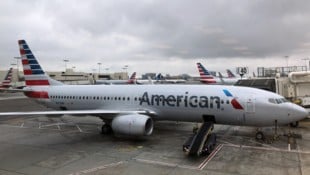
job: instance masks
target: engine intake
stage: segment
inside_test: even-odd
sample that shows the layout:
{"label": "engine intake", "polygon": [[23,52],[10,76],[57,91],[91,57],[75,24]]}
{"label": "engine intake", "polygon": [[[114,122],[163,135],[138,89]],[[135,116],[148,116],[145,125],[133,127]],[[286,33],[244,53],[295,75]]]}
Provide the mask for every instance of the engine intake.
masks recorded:
{"label": "engine intake", "polygon": [[116,117],[112,120],[111,126],[114,132],[120,134],[135,136],[147,136],[152,134],[153,128],[153,121],[149,116],[138,114],[129,114],[125,115],[121,115]]}

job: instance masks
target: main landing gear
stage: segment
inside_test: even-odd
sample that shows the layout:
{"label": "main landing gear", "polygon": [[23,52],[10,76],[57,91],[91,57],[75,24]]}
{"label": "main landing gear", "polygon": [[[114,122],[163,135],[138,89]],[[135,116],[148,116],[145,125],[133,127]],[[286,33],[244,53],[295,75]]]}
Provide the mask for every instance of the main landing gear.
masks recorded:
{"label": "main landing gear", "polygon": [[111,125],[107,123],[103,124],[105,125],[102,125],[101,129],[101,133],[107,135],[114,133],[113,132]]}

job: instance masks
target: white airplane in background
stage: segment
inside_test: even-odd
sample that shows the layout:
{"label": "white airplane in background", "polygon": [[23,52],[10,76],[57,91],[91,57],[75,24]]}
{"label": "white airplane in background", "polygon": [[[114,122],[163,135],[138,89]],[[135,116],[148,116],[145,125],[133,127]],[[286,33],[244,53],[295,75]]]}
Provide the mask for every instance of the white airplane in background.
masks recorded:
{"label": "white airplane in background", "polygon": [[191,122],[212,122],[219,124],[262,127],[267,126],[272,126],[276,123],[280,125],[283,125],[298,121],[307,117],[308,113],[305,109],[284,99],[284,97],[274,93],[254,88],[216,85],[212,86],[190,85],[111,85],[107,86],[85,85],[65,85],[47,76],[41,67],[25,41],[20,39],[18,42],[25,76],[26,86],[23,90],[26,96],[50,108],[55,109],[54,111],[12,112],[1,112],[0,115],[58,115],[62,114],[75,115],[90,115],[100,117],[105,123],[102,128],[103,132],[113,131],[115,133],[136,136],[151,135],[153,128],[153,121],[158,120],[182,121]]}
{"label": "white airplane in background", "polygon": [[113,84],[135,84],[136,82],[136,72],[133,72],[133,73],[129,79],[127,80],[97,80],[96,79],[95,84],[108,84],[106,85]]}
{"label": "white airplane in background", "polygon": [[159,73],[154,80],[150,78],[149,76],[147,80],[145,79],[141,80],[137,79],[136,82],[138,84],[181,84],[186,82],[186,80],[182,79],[167,79],[164,77],[163,77],[161,73]]}
{"label": "white airplane in background", "polygon": [[210,84],[227,85],[232,85],[236,83],[239,79],[237,78],[224,78],[220,73],[220,77],[215,77],[209,73],[209,72],[201,63],[197,63],[197,67],[200,75],[200,82],[206,84]]}
{"label": "white airplane in background", "polygon": [[12,80],[13,68],[10,68],[7,73],[5,77],[4,76],[4,80],[0,83],[0,88],[8,88],[12,87],[11,82]]}

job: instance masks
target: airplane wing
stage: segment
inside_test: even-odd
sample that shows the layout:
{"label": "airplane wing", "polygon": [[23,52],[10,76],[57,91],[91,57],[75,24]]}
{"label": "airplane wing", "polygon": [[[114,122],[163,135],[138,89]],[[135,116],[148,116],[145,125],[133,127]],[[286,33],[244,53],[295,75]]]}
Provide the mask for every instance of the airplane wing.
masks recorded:
{"label": "airplane wing", "polygon": [[93,115],[103,117],[107,115],[122,115],[131,114],[143,114],[151,116],[155,115],[157,114],[153,111],[145,110],[107,110],[99,109],[97,110],[76,110],[56,111],[40,111],[20,112],[0,112],[0,116],[5,116],[32,115]]}
{"label": "airplane wing", "polygon": [[0,92],[30,92],[34,90],[28,89],[19,89],[5,88],[0,88]]}

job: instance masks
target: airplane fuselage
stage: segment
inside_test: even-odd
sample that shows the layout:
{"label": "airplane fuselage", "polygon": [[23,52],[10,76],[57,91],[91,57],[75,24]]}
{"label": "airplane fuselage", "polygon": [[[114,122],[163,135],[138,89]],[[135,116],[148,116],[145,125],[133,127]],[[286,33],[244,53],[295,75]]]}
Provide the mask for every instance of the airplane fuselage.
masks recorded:
{"label": "airplane fuselage", "polygon": [[30,88],[35,91],[25,95],[33,98],[42,104],[48,107],[59,110],[94,110],[98,109],[117,110],[148,110],[156,113],[152,120],[166,120],[177,121],[200,122],[207,118],[214,117],[216,123],[221,124],[237,125],[256,126],[272,126],[277,119],[278,124],[286,124],[294,121],[297,118],[292,118],[293,114],[287,109],[299,107],[289,102],[278,104],[269,103],[268,99],[283,99],[279,95],[258,89],[243,87],[225,86],[185,85],[108,85],[99,85],[95,86],[91,85],[68,85],[64,86],[49,86],[36,88],[35,86]]}

